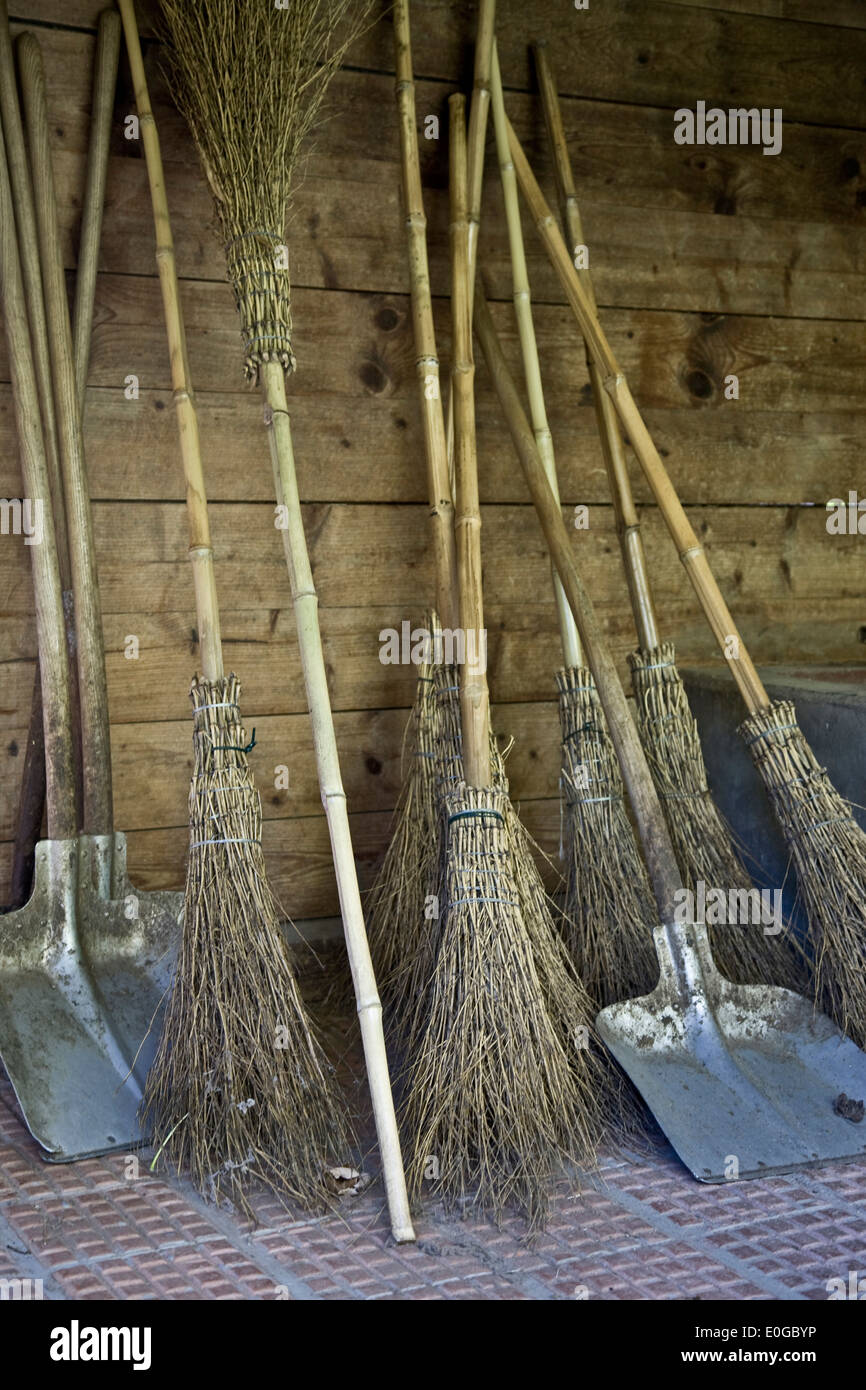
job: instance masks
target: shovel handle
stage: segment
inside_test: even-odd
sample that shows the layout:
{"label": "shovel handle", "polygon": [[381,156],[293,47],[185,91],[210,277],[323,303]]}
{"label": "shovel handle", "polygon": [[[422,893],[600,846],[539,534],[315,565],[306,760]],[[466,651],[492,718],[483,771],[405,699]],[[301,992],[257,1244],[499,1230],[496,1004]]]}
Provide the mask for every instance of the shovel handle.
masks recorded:
{"label": "shovel handle", "polygon": [[83,421],[92,329],[95,294],[107,177],[110,138],[119,60],[121,24],[115,9],[106,9],[99,14],[92,100],[90,135],[73,316],[75,375],[78,386],[80,415]]}
{"label": "shovel handle", "polygon": [[579,576],[562,513],[547,478],[531,426],[524,411],[498,339],[488,305],[479,284],[475,295],[474,328],[505,417],[555,566],[569,602],[599,694],[632,805],[662,923],[672,922],[677,892],[682,885],[664,816],[620,680],[589,596]]}
{"label": "shovel handle", "polygon": [[769,698],[710,569],[706,556],[681,504],[597,316],[576,271],[554,217],[533,174],[522,148],[509,122],[509,138],[518,181],[557,276],[580,327],[593,360],[599,364],[605,390],[609,393],[623,428],[638,459],[709,624],[747,706],[752,713],[769,705]]}
{"label": "shovel handle", "polygon": [[77,833],[74,785],[69,685],[64,614],[45,451],[42,434],[39,396],[33,359],[22,270],[18,252],[15,219],[2,119],[0,119],[0,284],[25,498],[42,509],[42,541],[29,547],[33,574],[47,776],[46,792],[49,840],[69,840]]}
{"label": "shovel handle", "polygon": [[101,612],[77,385],[75,377],[72,334],[63,265],[49,135],[44,72],[40,47],[31,33],[20,36],[17,47],[34,189],[56,413],[58,425],[75,610],[82,741],[83,797],[82,830],[88,834],[112,834],[113,822],[108,705]]}
{"label": "shovel handle", "polygon": [[[613,401],[605,389],[601,373],[587,346],[586,356],[600,441],[611,493],[623,562],[640,646],[646,651],[658,646],[660,640],[638,516],[627,469],[624,441]],[[546,41],[538,41],[533,47],[544,119],[552,154],[562,223],[573,265],[577,266],[578,252],[585,244],[581,219],[555,79],[548,60]],[[592,309],[596,312],[596,301],[590,271],[587,267],[577,271]]]}

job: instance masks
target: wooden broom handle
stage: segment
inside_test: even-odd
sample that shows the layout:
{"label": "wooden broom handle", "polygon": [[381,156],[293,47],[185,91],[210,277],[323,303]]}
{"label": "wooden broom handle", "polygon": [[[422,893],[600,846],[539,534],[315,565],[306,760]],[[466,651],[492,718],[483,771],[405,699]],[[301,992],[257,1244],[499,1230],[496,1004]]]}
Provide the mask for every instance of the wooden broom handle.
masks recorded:
{"label": "wooden broom handle", "polygon": [[98,23],[87,168],[80,242],[76,279],[73,324],[75,372],[79,391],[79,411],[83,421],[91,341],[95,294],[107,178],[109,147],[120,50],[120,20],[114,8],[100,12]]}
{"label": "wooden broom handle", "polygon": [[611,397],[624,430],[639,461],[707,619],[751,714],[769,705],[769,699],[711,571],[704,552],[688,520],[607,339],[576,272],[553,215],[542,194],[515,133],[509,123],[509,137],[518,180],[557,276],[575,315],[592,356],[602,370],[604,387]]}
{"label": "wooden broom handle", "polygon": [[[659,635],[638,515],[635,505],[627,468],[624,442],[613,400],[605,390],[600,371],[587,347],[586,356],[600,441],[611,492],[618,534],[640,646],[647,651],[659,645]],[[569,251],[575,265],[578,249],[585,244],[579,208],[555,80],[547,56],[547,41],[539,41],[533,45],[544,118],[552,153],[562,222]],[[588,267],[577,271],[593,310],[597,308],[590,271]]]}
{"label": "wooden broom handle", "polygon": [[172,385],[186,489],[190,558],[193,572],[202,672],[205,681],[213,682],[224,675],[217,593],[201,454],[197,410],[190,377],[184,321],[181,308],[175,256],[158,133],[151,108],[133,0],[118,0],[129,58],[154,217],[157,262],[170,355]]}
{"label": "wooden broom handle", "polygon": [[[530,287],[526,263],[518,192],[506,127],[504,101],[497,51],[494,43],[491,77],[492,112],[506,216],[512,272],[513,296],[532,425],[539,453],[555,498],[559,501],[558,481],[553,443],[546,412],[532,311]],[[564,665],[571,668],[582,664],[579,634],[563,588],[554,567],[553,580]]]}
{"label": "wooden broom handle", "polygon": [[77,835],[69,680],[64,616],[47,465],[42,435],[39,392],[35,373],[22,270],[19,258],[12,193],[6,156],[5,123],[0,119],[0,282],[23,485],[26,497],[42,505],[42,542],[29,547],[34,584],[46,769],[47,833],[51,840],[70,840]]}
{"label": "wooden broom handle", "polygon": [[438,357],[433,317],[426,238],[426,227],[419,159],[408,0],[395,0],[394,17],[396,92],[400,130],[401,169],[409,255],[411,301],[418,382],[423,424],[429,503],[432,525],[437,614],[445,628],[455,629],[460,625],[453,510]]}
{"label": "wooden broom handle", "polygon": [[579,576],[563,516],[546,476],[533,433],[509,371],[481,288],[476,293],[474,325],[545,535],[549,549],[575,617],[608,724],[636,820],[661,919],[667,923],[672,921],[677,892],[682,885],[664,816],[622,686],[589,597]]}
{"label": "wooden broom handle", "polygon": [[474,364],[472,348],[472,287],[469,275],[468,181],[464,96],[454,93],[449,99],[449,172],[452,297],[452,397],[454,404],[455,442],[455,511],[460,599],[460,623],[465,644],[465,658],[460,675],[460,695],[464,776],[468,784],[481,789],[491,786],[489,695],[482,654],[483,613],[481,531],[476,452],[474,400]]}
{"label": "wooden broom handle", "polygon": [[101,610],[82,432],[74,367],[72,332],[67,298],[49,136],[44,71],[39,45],[31,34],[25,33],[18,39],[17,48],[33,180],[51,360],[55,408],[58,426],[75,611],[80,705],[83,782],[82,830],[88,835],[110,835],[113,830],[113,812],[108,704]]}

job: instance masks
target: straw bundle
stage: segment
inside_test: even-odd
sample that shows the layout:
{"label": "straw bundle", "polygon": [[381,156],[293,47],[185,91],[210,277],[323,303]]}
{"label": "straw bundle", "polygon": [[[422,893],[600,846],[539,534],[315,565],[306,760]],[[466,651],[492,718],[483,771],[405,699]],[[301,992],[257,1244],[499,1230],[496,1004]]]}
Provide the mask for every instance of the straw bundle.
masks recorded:
{"label": "straw bundle", "polygon": [[[459,669],[463,780],[445,794],[444,873],[441,932],[433,971],[424,995],[420,1028],[409,1060],[403,1128],[411,1138],[410,1191],[432,1176],[433,1189],[448,1205],[463,1201],[498,1218],[510,1203],[521,1207],[532,1225],[544,1220],[550,1180],[569,1159],[592,1162],[600,1124],[589,1048],[583,1048],[584,1068],[576,1066],[549,1011],[540,973],[550,968],[537,942],[554,938],[549,916],[530,923],[527,916],[540,906],[520,883],[535,871],[525,861],[525,846],[514,836],[506,789],[499,785],[491,747],[488,692],[483,662],[467,641],[467,662]],[[455,351],[452,375],[455,409],[457,516],[461,625],[465,634],[483,632],[479,511],[475,449],[468,251],[466,143],[463,96],[451,96],[452,283]],[[588,1026],[588,1015],[576,1006],[568,1022],[573,1030]]]}
{"label": "straw bundle", "polygon": [[747,718],[739,729],[765,785],[797,872],[800,894],[807,914],[815,965],[818,1003],[861,1048],[866,1046],[866,836],[854,818],[850,804],[836,791],[803,735],[791,702],[776,701]]}
{"label": "straw bundle", "polygon": [[181,949],[158,1049],[147,1079],[143,1108],[156,1148],[213,1200],[229,1202],[250,1214],[247,1190],[256,1179],[314,1209],[325,1202],[323,1169],[346,1161],[352,1143],[347,1115],[330,1067],[304,1007],[280,923],[281,914],[267,880],[261,843],[261,806],[246,753],[250,747],[240,716],[240,683],[234,675],[224,676],[219,615],[195,398],[192,389],[158,135],[153,120],[132,1],[120,0],[148,170],[187,499],[190,546],[203,674],[192,681],[194,765],[189,798],[190,840]]}

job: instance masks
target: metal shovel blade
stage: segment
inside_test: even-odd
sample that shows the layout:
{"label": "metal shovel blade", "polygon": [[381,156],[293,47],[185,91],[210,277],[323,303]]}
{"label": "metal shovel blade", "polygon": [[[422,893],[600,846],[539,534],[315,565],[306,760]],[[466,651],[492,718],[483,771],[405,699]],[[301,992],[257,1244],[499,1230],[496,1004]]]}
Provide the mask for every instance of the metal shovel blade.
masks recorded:
{"label": "metal shovel blade", "polygon": [[606,1007],[596,1018],[600,1036],[639,1090],[679,1156],[697,1179],[708,1183],[758,1177],[866,1154],[866,1119],[856,1120],[866,1098],[866,1056],[806,999],[784,988],[734,985],[716,971],[702,926],[676,924],[657,928],[654,932],[662,979],[652,994]]}
{"label": "metal shovel blade", "polygon": [[157,1007],[161,986],[156,977],[145,983],[133,1008],[120,1007],[134,978],[140,987],[143,976],[125,968],[124,958],[134,933],[125,941],[118,914],[124,903],[91,905],[91,928],[83,933],[93,947],[109,921],[115,930],[117,950],[95,951],[95,969],[82,942],[81,911],[87,915],[88,889],[80,893],[79,856],[91,853],[77,839],[37,843],[33,894],[23,909],[0,918],[0,1054],[29,1129],[50,1160],[62,1162],[117,1149],[127,1149],[143,1142],[137,1114],[148,1063],[143,1053],[135,1057],[145,1033],[140,1021]]}

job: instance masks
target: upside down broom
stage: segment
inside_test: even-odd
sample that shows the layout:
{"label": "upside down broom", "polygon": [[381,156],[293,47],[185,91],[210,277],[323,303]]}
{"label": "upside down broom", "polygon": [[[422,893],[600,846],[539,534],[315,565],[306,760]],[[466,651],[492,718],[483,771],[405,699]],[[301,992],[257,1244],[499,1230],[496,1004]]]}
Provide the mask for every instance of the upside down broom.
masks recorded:
{"label": "upside down broom", "polygon": [[237,676],[224,672],[213,558],[195,400],[192,390],[159,141],[152,114],[132,0],[119,0],[141,129],[155,223],[157,257],[186,490],[190,545],[202,671],[192,682],[194,766],[190,790],[190,839],[181,950],[157,1053],[149,1074],[143,1105],[157,1150],[161,1150],[212,1199],[228,1199],[249,1213],[249,1183],[259,1180],[312,1208],[323,1205],[325,1165],[347,1161],[351,1133],[341,1095],[302,1000],[266,872],[261,842],[261,804],[247,757]]}
{"label": "upside down broom", "polygon": [[770,699],[733,620],[696,535],[687,518],[618,363],[513,129],[509,126],[509,138],[519,182],[543,242],[625,432],[636,455],[712,631],[727,662],[749,713],[740,730],[763,780],[795,866],[808,920],[816,971],[816,987],[819,1004],[859,1047],[866,1041],[866,835],[855,820],[850,804],[837,792],[800,730],[792,703]]}
{"label": "upside down broom", "polygon": [[[526,896],[520,885],[527,847],[510,833],[507,789],[492,763],[488,691],[480,641],[466,641],[466,660],[459,670],[463,778],[445,793],[445,862],[438,950],[426,990],[423,1022],[410,1052],[403,1122],[412,1147],[409,1169],[410,1189],[419,1191],[434,1155],[438,1164],[433,1190],[450,1205],[463,1200],[498,1217],[510,1203],[521,1208],[532,1225],[544,1219],[550,1182],[569,1158],[592,1163],[599,1127],[593,1051],[582,1048],[583,1070],[574,1065],[545,997],[533,935],[552,934],[551,922],[527,923]],[[456,94],[449,99],[450,120],[453,352],[452,373],[455,427],[456,526],[461,630],[478,638],[483,630],[479,507],[475,447],[468,245],[465,99]],[[589,1018],[575,1014],[569,1022],[579,1032]]]}
{"label": "upside down broom", "polygon": [[[629,480],[622,434],[613,402],[604,388],[600,370],[588,351],[587,361],[600,440],[613,502],[622,557],[640,645],[629,657],[636,700],[639,730],[664,812],[685,886],[694,892],[699,882],[721,888],[755,890],[711,794],[697,727],[677,665],[674,645],[660,639],[638,516]],[[750,924],[708,925],[713,955],[722,974],[736,982],[777,984],[796,989],[803,988],[805,972],[788,935],[765,935]],[[564,231],[575,267],[583,263],[579,252],[585,242],[555,82],[544,42],[533,45],[542,104],[552,154]],[[595,306],[590,270],[585,267],[578,272],[589,303]]]}
{"label": "upside down broom", "polygon": [[318,603],[308,554],[295,467],[285,378],[294,370],[289,273],[284,230],[296,166],[304,140],[315,124],[328,84],[367,15],[367,6],[347,0],[296,0],[287,10],[253,0],[214,0],[205,7],[188,0],[161,0],[176,95],[192,131],[213,194],[241,324],[246,377],[261,388],[279,514],[293,600],[319,780],[327,820],[393,1230],[396,1240],[413,1240],[385,1050],[381,1008],[367,942],[334,729],[318,617]]}
{"label": "upside down broom", "polygon": [[[561,794],[565,810],[567,870],[563,925],[567,941],[585,986],[599,1006],[635,994],[647,993],[659,975],[650,933],[657,911],[626,809],[621,775],[591,673],[583,658],[578,629],[555,568],[553,580],[564,665],[557,675],[562,733]],[[551,487],[558,498],[556,465],[552,438],[546,415],[514,171],[510,153],[498,56],[494,48],[492,71],[492,107],[511,258],[514,305],[533,430]]]}

